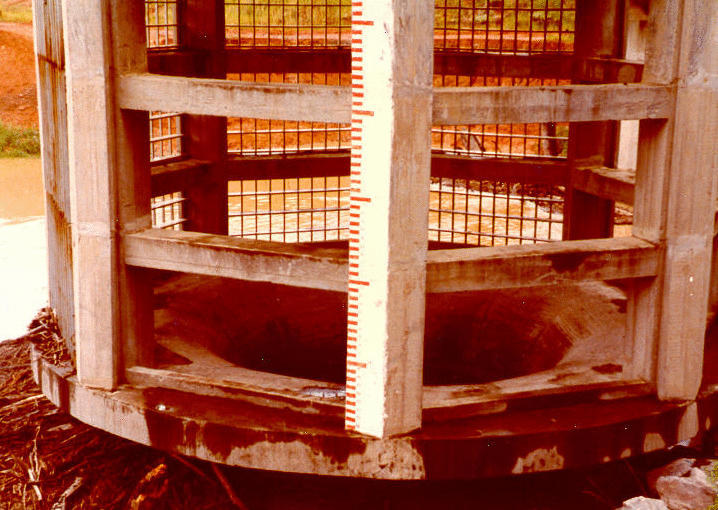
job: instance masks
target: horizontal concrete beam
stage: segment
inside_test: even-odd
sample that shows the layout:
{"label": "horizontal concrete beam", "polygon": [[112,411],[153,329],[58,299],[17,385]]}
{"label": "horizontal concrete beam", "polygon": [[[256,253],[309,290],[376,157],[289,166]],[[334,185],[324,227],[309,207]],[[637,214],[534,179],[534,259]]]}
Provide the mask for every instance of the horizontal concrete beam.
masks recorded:
{"label": "horizontal concrete beam", "polygon": [[571,175],[571,183],[574,189],[578,190],[603,198],[618,201],[627,204],[632,205],[634,201],[635,189],[635,170],[627,170],[602,167],[579,167],[572,170]]}
{"label": "horizontal concrete beam", "polygon": [[487,415],[507,412],[518,401],[524,404],[529,400],[544,403],[546,407],[579,401],[586,403],[595,400],[607,400],[618,397],[624,398],[650,394],[654,387],[649,383],[637,380],[628,380],[618,364],[612,365],[616,372],[602,373],[585,364],[578,364],[548,370],[528,375],[495,381],[486,384],[434,386],[426,386],[424,392],[423,413],[425,421],[443,421],[477,415]]}
{"label": "horizontal concrete beam", "polygon": [[349,87],[276,83],[255,83],[215,79],[178,77],[148,74],[126,74],[118,77],[117,96],[119,107],[125,109],[170,111],[182,113],[267,119],[349,123],[351,119],[351,93]]}
{"label": "horizontal concrete beam", "polygon": [[[436,177],[475,180],[493,180],[514,183],[563,185],[568,183],[569,165],[565,160],[549,161],[542,159],[477,158],[443,153],[436,151],[431,156],[431,176]],[[347,150],[321,154],[283,154],[260,156],[232,156],[226,162],[226,174],[228,180],[279,179],[293,179],[307,177],[340,176],[350,175],[350,156]]]}
{"label": "horizontal concrete beam", "polygon": [[[653,276],[657,272],[659,249],[651,243],[635,238],[615,238],[514,246],[433,250],[428,252],[427,291],[435,293],[549,285],[565,281],[622,279]],[[344,292],[347,285],[347,253],[343,249],[315,247],[305,244],[290,244],[252,240],[190,232],[152,229],[138,233],[123,235],[125,263],[134,266],[198,274],[202,274]]]}
{"label": "horizontal concrete beam", "polygon": [[151,178],[152,196],[162,195],[184,190],[196,184],[197,180],[202,178],[211,164],[210,161],[191,159],[168,162],[163,162],[151,165]]}
{"label": "horizontal concrete beam", "polygon": [[569,163],[564,160],[550,160],[535,158],[480,158],[437,153],[433,153],[432,158],[431,176],[435,177],[474,180],[480,180],[501,181],[511,183],[564,185],[568,183],[569,171]]}
{"label": "horizontal concrete beam", "polygon": [[427,292],[453,292],[528,286],[551,285],[562,282],[586,280],[611,280],[652,276],[657,274],[659,259],[659,248],[648,242],[635,238],[604,239],[569,241],[544,244],[428,251]]}
{"label": "horizontal concrete beam", "polygon": [[[161,369],[138,366],[128,368],[125,373],[126,381],[135,388],[152,387],[180,391],[197,395],[239,400],[273,408],[287,409],[311,415],[339,418],[343,417],[345,401],[344,385],[316,380],[312,380],[253,370],[230,364],[223,360],[213,362],[211,353],[196,354],[203,349],[193,346],[188,350],[177,344],[184,341],[173,339],[162,346],[190,359],[190,364]],[[575,402],[579,393],[583,402],[621,397],[632,397],[651,394],[653,386],[643,381],[627,380],[619,365],[612,365],[615,371],[604,373],[585,364],[573,364],[533,374],[482,384],[424,386],[423,403],[423,420],[428,421],[442,421],[473,416],[506,413],[517,402],[540,401],[559,405],[563,402]]]}
{"label": "horizontal concrete beam", "polygon": [[[636,84],[606,84],[602,85],[576,85],[533,87],[443,87],[434,89],[433,108],[433,125],[476,124],[500,124],[534,122],[571,122],[659,118],[669,117],[673,91],[669,86]],[[124,109],[173,111],[182,113],[245,117],[267,119],[346,123],[351,122],[351,92],[349,87],[317,85],[274,83],[254,83],[216,79],[188,78],[146,74],[126,74],[118,78],[117,93],[119,105]]]}
{"label": "horizontal concrete beam", "polygon": [[311,177],[338,176],[348,176],[350,172],[350,158],[349,151],[333,151],[326,153],[275,154],[261,156],[230,156],[225,163],[227,179],[232,180],[277,179],[293,179]]}
{"label": "horizontal concrete beam", "polygon": [[610,84],[606,85],[591,85],[492,87],[455,87],[434,89],[433,120],[435,125],[449,125],[483,123],[488,124],[499,124],[545,122],[572,122],[661,118],[667,118],[671,113],[673,91],[669,86],[636,84]]}
{"label": "horizontal concrete beam", "polygon": [[[622,59],[611,58],[579,57],[568,54],[509,54],[458,52],[454,50],[439,50],[434,52],[434,73],[438,75],[458,76],[495,76],[531,79],[543,78],[574,79],[580,82],[615,83],[632,83],[641,81],[643,63]],[[276,47],[250,48],[229,47],[225,51],[227,73],[351,73],[351,53],[349,48],[298,48]],[[209,55],[204,51],[184,49],[153,49],[148,52],[149,69],[151,73],[176,76],[192,76]]]}
{"label": "horizontal concrete beam", "polygon": [[347,275],[346,253],[341,250],[253,240],[191,232],[153,229],[122,236],[126,263],[132,266],[233,278],[254,281],[260,281],[327,290],[345,291]]}
{"label": "horizontal concrete beam", "polygon": [[247,369],[239,366],[190,365],[167,369],[157,369],[138,366],[130,367],[124,372],[127,382],[136,387],[150,387],[165,388],[205,396],[235,399],[276,408],[282,408],[314,415],[323,414],[342,419],[344,411],[344,387],[337,384],[298,378]]}

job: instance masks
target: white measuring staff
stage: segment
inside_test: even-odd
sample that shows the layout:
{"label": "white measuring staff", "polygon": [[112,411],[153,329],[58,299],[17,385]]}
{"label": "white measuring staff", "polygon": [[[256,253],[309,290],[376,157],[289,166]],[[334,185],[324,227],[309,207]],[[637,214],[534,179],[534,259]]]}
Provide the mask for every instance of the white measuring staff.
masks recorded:
{"label": "white measuring staff", "polygon": [[427,231],[430,167],[434,0],[357,0],[352,3],[352,89],[353,93],[349,257],[346,428],[379,437],[405,433],[421,426]]}

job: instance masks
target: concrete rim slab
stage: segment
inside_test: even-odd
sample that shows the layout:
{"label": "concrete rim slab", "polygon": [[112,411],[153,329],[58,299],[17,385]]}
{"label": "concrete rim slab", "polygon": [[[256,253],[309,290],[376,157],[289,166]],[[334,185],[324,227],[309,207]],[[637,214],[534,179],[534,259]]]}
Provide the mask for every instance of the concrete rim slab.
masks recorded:
{"label": "concrete rim slab", "polygon": [[653,396],[569,404],[558,407],[512,411],[508,413],[426,424],[420,431],[381,440],[345,431],[341,420],[331,416],[314,415],[232,399],[196,395],[168,389],[122,386],[114,392],[83,387],[71,372],[49,364],[33,351],[33,372],[43,393],[59,408],[84,422],[130,440],[164,450],[215,462],[257,469],[324,475],[385,479],[465,479],[546,471],[597,464],[662,449],[703,432],[718,420],[718,386],[705,387],[695,402],[660,402]]}

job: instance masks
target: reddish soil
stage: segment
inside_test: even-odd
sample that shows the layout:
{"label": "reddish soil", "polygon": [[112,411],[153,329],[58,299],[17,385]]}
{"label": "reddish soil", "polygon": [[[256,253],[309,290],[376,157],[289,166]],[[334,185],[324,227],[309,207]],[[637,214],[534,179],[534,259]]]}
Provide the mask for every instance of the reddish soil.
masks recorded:
{"label": "reddish soil", "polygon": [[0,122],[20,127],[38,127],[38,116],[35,79],[35,71],[32,32],[32,25],[6,22],[0,22],[0,68],[3,74],[0,80]]}

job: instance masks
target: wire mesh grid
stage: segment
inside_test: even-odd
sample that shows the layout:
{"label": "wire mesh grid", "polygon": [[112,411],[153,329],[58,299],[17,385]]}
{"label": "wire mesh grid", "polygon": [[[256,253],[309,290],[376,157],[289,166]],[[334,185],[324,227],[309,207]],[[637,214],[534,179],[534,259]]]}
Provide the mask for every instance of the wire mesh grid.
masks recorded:
{"label": "wire mesh grid", "polygon": [[186,200],[181,192],[175,192],[151,198],[151,208],[152,224],[153,228],[179,230],[183,230],[183,226],[186,221],[184,217],[184,209],[183,205]]}
{"label": "wire mesh grid", "polygon": [[[563,188],[559,186],[536,187],[518,183],[451,180],[433,178],[431,184],[430,236],[432,240],[471,245],[511,244],[561,239]],[[435,0],[435,50],[440,51],[458,51],[501,54],[566,53],[573,51],[575,0]],[[349,2],[321,2],[314,0],[226,0],[227,45],[244,48],[274,46],[280,47],[348,47],[350,42]],[[568,143],[568,123],[536,123],[532,124],[435,126],[432,130],[432,148],[434,152],[478,158],[566,159]],[[241,118],[228,119],[228,148],[230,153],[242,156],[282,155],[301,152],[349,150],[351,126]],[[255,212],[257,181],[244,181],[230,198],[230,231],[236,235],[283,241],[325,239],[317,222],[304,215],[306,232],[301,236],[291,229],[301,228],[293,224],[285,236],[281,231],[287,206],[279,204],[276,213],[263,209]],[[569,80],[437,74],[434,78],[434,86],[519,86],[567,84]],[[282,73],[244,74],[227,75],[245,81],[350,85],[350,75],[345,73]],[[268,207],[286,202],[280,198],[288,184],[278,182],[261,202]],[[339,10],[340,27],[335,26],[337,17],[305,14],[313,9],[319,13],[330,6]],[[296,206],[311,210],[319,207],[311,200]],[[339,239],[346,231],[346,225],[339,224]],[[453,202],[447,201],[452,192],[456,196]],[[311,20],[315,26],[307,26],[306,20]],[[343,213],[349,205],[342,203]]]}
{"label": "wire mesh grid", "polygon": [[[431,240],[471,245],[522,244],[562,239],[564,187],[556,185],[539,186],[507,182],[432,178],[429,223]],[[575,0],[435,0],[435,47],[437,51],[505,54],[573,53],[575,25]],[[497,158],[559,160],[567,158],[569,127],[568,123],[533,123],[529,124],[435,126],[432,130],[432,150],[437,152],[474,158]],[[571,80],[498,76],[436,74],[433,86],[444,87],[565,85]]]}
{"label": "wire mesh grid", "polygon": [[[573,53],[575,26],[575,0],[435,0],[435,49],[442,51],[463,51],[475,53],[516,54],[549,53]],[[568,134],[568,123],[545,123],[537,124],[451,126],[437,126],[432,131],[432,147],[443,152],[478,157],[548,158],[561,159],[566,157]],[[434,87],[511,86],[567,85],[570,80],[492,76],[466,76],[445,74],[434,76]]]}
{"label": "wire mesh grid", "polygon": [[436,0],[435,9],[435,48],[439,50],[451,50],[477,52],[509,53],[513,54],[524,53],[569,52],[573,51],[576,0]]}
{"label": "wire mesh grid", "polygon": [[145,0],[145,20],[147,44],[148,48],[170,48],[179,46],[178,13],[178,9],[177,0]]}
{"label": "wire mesh grid", "polygon": [[225,11],[226,44],[230,46],[247,47],[294,47],[317,48],[335,48],[349,45],[351,37],[351,0],[225,0]]}
{"label": "wire mesh grid", "polygon": [[[466,125],[445,125],[432,127],[432,149],[445,153],[472,157],[519,158],[565,159],[567,155],[569,124],[565,123],[550,123],[491,125],[482,124]],[[532,86],[569,84],[571,80],[538,78],[526,78],[446,75],[434,75],[434,86],[439,87],[506,86]]]}
{"label": "wire mesh grid", "polygon": [[488,246],[544,242],[561,238],[563,217],[563,188],[552,185],[534,185],[493,181],[443,178],[433,178],[430,188],[429,226],[429,240],[463,245]]}
{"label": "wire mesh grid", "polygon": [[[314,122],[303,122],[246,118],[228,118],[227,140],[229,153],[233,154],[257,156],[279,154],[287,154],[311,151],[332,151],[350,149],[351,124],[341,124]],[[296,83],[331,85],[349,85],[351,81],[350,73],[243,73],[227,75],[229,79],[236,79],[253,82]]]}
{"label": "wire mesh grid", "polygon": [[[248,180],[230,182],[229,205],[229,235],[284,242],[304,242],[346,239],[348,230],[349,192],[348,177],[328,176],[315,178]],[[328,152],[351,149],[351,124],[342,124],[255,119],[251,118],[228,118],[227,140],[229,153],[244,156],[262,156],[314,152]],[[245,73],[240,75],[228,75],[229,78],[258,82],[302,83],[334,85],[349,85],[351,81],[350,73],[286,73],[264,74]]]}
{"label": "wire mesh grid", "polygon": [[181,115],[174,113],[152,111],[149,112],[150,134],[150,161],[155,162],[176,158],[182,155],[182,135]]}
{"label": "wire mesh grid", "polygon": [[349,211],[349,176],[328,176],[318,177],[283,179],[269,179],[229,181],[229,235],[262,240],[284,242],[308,242],[342,240],[347,238]]}

